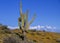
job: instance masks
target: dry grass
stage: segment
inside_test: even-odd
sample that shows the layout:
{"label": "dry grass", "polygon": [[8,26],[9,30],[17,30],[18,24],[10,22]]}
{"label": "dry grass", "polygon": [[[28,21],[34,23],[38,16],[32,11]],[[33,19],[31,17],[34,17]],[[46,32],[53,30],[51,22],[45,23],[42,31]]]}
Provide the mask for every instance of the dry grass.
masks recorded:
{"label": "dry grass", "polygon": [[[41,43],[39,42],[44,43],[60,43],[60,35],[59,33],[49,32],[38,31],[34,32],[33,31],[29,31],[26,35],[28,39],[30,39],[37,43]],[[14,32],[19,32],[15,30]],[[57,40],[58,38],[59,40]]]}
{"label": "dry grass", "polygon": [[[32,40],[33,41],[36,43],[60,43],[60,34],[51,32],[46,32],[40,31],[32,32],[34,31],[29,31],[26,35],[27,38],[31,40],[28,40],[28,41]],[[5,32],[7,31],[3,29],[0,29],[0,43],[3,43],[3,39],[7,37],[12,37],[12,35],[18,37],[16,34],[17,32],[20,36],[21,35],[21,31],[17,30],[19,29],[13,30],[12,31],[8,33],[9,32]],[[15,34],[10,33],[13,32]],[[9,30],[8,29],[8,31],[9,31]]]}

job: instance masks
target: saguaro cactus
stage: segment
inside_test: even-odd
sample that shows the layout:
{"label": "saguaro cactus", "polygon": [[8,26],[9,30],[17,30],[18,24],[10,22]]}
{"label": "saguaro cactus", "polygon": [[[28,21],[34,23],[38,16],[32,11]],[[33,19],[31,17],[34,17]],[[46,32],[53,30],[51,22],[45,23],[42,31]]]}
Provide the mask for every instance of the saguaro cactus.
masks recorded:
{"label": "saguaro cactus", "polygon": [[34,13],[34,15],[30,22],[28,22],[28,11],[29,13],[28,9],[24,15],[22,12],[22,3],[20,1],[20,18],[19,16],[18,21],[19,29],[23,30],[22,31],[22,35],[23,34],[25,40],[26,31],[29,29],[30,24],[34,21],[36,15]]}

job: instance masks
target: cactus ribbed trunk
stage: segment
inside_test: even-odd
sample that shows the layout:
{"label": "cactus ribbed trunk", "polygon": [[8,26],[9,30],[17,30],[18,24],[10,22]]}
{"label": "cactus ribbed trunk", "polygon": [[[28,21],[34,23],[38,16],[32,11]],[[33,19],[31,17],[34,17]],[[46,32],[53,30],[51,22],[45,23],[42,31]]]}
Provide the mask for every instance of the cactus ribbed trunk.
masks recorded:
{"label": "cactus ribbed trunk", "polygon": [[22,31],[22,34],[23,38],[22,38],[25,42],[26,38],[26,33],[29,28],[30,24],[34,21],[35,17],[35,14],[29,23],[28,20],[28,9],[24,15],[22,12],[22,3],[20,1],[20,16],[18,20],[19,29],[23,30]]}

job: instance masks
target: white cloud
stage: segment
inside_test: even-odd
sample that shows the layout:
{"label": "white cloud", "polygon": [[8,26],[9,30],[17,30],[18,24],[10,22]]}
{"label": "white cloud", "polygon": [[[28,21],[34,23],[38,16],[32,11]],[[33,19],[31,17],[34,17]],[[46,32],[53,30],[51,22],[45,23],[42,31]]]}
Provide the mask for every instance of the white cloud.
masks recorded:
{"label": "white cloud", "polygon": [[30,29],[38,29],[45,28],[45,26],[42,26],[38,25],[36,26],[30,26]]}
{"label": "white cloud", "polygon": [[8,26],[9,29],[17,29],[19,27]]}
{"label": "white cloud", "polygon": [[30,29],[42,30],[49,31],[55,31],[56,29],[56,27],[52,26],[47,26],[49,25],[45,26],[36,25],[38,26],[34,26],[32,27],[31,25]]}
{"label": "white cloud", "polygon": [[[29,30],[30,29],[34,29],[39,30],[51,31],[53,31],[53,33],[56,29],[56,27],[47,25],[48,26],[42,26],[39,25],[35,26],[30,26]],[[15,29],[19,27],[8,26],[8,28],[13,29]]]}
{"label": "white cloud", "polygon": [[52,29],[52,26],[44,26],[48,29]]}
{"label": "white cloud", "polygon": [[56,27],[53,27],[53,29],[56,29]]}

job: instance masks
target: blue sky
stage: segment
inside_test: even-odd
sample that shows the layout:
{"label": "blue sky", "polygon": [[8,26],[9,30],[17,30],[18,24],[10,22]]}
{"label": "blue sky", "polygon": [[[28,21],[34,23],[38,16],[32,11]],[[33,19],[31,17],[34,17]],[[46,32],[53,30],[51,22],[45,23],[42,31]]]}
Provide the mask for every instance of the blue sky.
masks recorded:
{"label": "blue sky", "polygon": [[[60,30],[60,0],[22,0],[23,8],[23,13],[25,13],[28,8],[29,10],[29,19],[30,21],[35,11],[36,15],[36,17],[35,21],[31,24],[31,26],[35,26],[40,25],[46,26],[47,25],[56,27],[56,31],[59,32]],[[20,0],[0,0],[0,23],[5,24],[3,25],[14,26],[18,26],[18,17],[20,16],[19,11],[19,4]]]}

